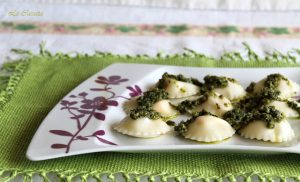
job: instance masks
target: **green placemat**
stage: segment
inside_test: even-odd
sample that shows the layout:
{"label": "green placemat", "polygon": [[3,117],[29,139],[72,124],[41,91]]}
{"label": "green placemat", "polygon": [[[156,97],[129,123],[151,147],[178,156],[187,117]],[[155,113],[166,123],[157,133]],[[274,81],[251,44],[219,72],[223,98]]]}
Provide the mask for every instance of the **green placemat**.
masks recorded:
{"label": "green placemat", "polygon": [[40,54],[34,55],[27,51],[15,50],[18,54],[23,54],[22,59],[4,65],[1,71],[0,116],[0,168],[1,174],[10,172],[10,175],[0,178],[1,181],[10,180],[21,174],[26,176],[25,180],[30,180],[33,174],[38,173],[46,180],[50,179],[46,176],[50,172],[56,172],[61,180],[69,181],[76,176],[86,179],[91,176],[99,180],[103,174],[108,174],[112,180],[115,174],[120,172],[129,180],[129,175],[133,175],[137,181],[147,174],[152,181],[157,175],[162,180],[172,177],[179,179],[184,175],[189,180],[196,179],[214,179],[221,180],[224,176],[234,181],[235,177],[241,175],[249,180],[252,175],[257,174],[261,179],[265,178],[270,179],[277,177],[284,179],[290,176],[300,181],[300,155],[292,154],[263,154],[259,155],[249,154],[219,153],[220,154],[186,153],[97,153],[68,157],[44,161],[33,162],[26,159],[25,154],[31,139],[43,119],[57,102],[80,83],[95,73],[109,65],[116,62],[129,63],[144,63],[189,66],[224,67],[293,67],[300,66],[295,60],[293,53],[284,54],[276,52],[264,58],[260,58],[246,46],[248,50],[248,57],[249,61],[245,61],[238,53],[233,52],[225,54],[219,59],[210,58],[192,51],[188,50],[183,55],[164,56],[160,54],[153,58],[145,56],[120,56],[104,53],[97,53],[91,56],[79,54],[72,56],[60,53],[53,55],[42,48]]}

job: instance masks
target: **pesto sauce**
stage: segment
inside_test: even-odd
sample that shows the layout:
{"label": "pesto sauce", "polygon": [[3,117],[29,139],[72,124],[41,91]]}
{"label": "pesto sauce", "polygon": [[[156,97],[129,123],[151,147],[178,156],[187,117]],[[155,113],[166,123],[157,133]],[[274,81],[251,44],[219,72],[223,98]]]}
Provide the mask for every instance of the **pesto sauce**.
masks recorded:
{"label": "pesto sauce", "polygon": [[296,102],[292,101],[287,101],[287,103],[288,107],[289,107],[294,110],[298,112],[298,113],[300,117],[300,108]]}
{"label": "pesto sauce", "polygon": [[137,100],[137,108],[134,109],[130,111],[130,117],[135,120],[144,117],[146,117],[154,120],[162,118],[162,117],[159,112],[156,111],[152,109],[152,106],[157,102],[161,100],[166,99],[168,98],[168,94],[165,90],[157,88],[154,89],[146,92],[144,92],[143,96],[139,97]]}
{"label": "pesto sauce", "polygon": [[235,107],[238,108],[244,109],[246,111],[250,111],[254,109],[259,108],[270,103],[273,100],[264,97],[264,96],[257,94],[255,95],[248,95],[242,99],[237,103],[235,103]]}
{"label": "pesto sauce", "polygon": [[175,126],[177,124],[173,121],[170,120],[165,123],[170,126]]}
{"label": "pesto sauce", "polygon": [[[264,86],[261,92],[257,94],[253,94],[255,83],[253,82],[248,86],[246,90],[249,93],[253,93],[248,95],[237,103],[236,104],[234,109],[225,113],[223,117],[227,122],[231,124],[232,127],[238,130],[242,128],[254,120],[260,120],[265,121],[268,128],[274,128],[276,122],[280,122],[284,117],[280,111],[276,110],[274,106],[265,106],[273,100],[280,100],[279,96],[281,92],[278,90],[279,82],[282,80],[288,81],[289,80],[280,74],[269,74],[264,82]],[[291,107],[295,108],[294,104],[290,103]]]}
{"label": "pesto sauce", "polygon": [[252,121],[257,120],[261,120],[265,122],[268,128],[274,128],[275,124],[276,123],[280,122],[284,117],[282,113],[280,111],[276,110],[274,106],[262,106],[259,108],[252,108],[254,109],[248,111],[245,109],[240,108],[236,108],[232,110],[225,113],[223,117],[223,119],[227,121],[234,129],[238,130],[249,124]]}
{"label": "pesto sauce", "polygon": [[159,88],[161,89],[165,88],[168,83],[167,80],[169,79],[173,79],[179,81],[190,83],[191,83],[200,87],[204,86],[202,85],[204,84],[195,78],[189,78],[185,77],[181,74],[177,75],[173,75],[166,72],[162,75],[162,78],[158,81],[157,88]]}
{"label": "pesto sauce", "polygon": [[268,128],[274,128],[276,123],[280,122],[284,117],[284,115],[273,106],[263,106],[263,107],[258,109],[253,112],[252,111],[252,116],[254,120],[262,120],[266,122]]}
{"label": "pesto sauce", "polygon": [[162,118],[162,116],[156,111],[152,109],[144,107],[138,107],[130,111],[130,117],[135,120],[141,118],[145,117],[150,119],[154,120]]}
{"label": "pesto sauce", "polygon": [[278,90],[279,82],[282,80],[289,82],[289,80],[282,75],[280,74],[272,74],[268,75],[264,83],[264,86],[260,94],[265,98],[271,99],[273,100],[277,100],[279,99],[280,91]]}
{"label": "pesto sauce", "polygon": [[249,93],[253,93],[254,89],[254,88],[256,84],[255,82],[251,82],[247,88],[246,89],[247,92]]}
{"label": "pesto sauce", "polygon": [[240,129],[244,126],[248,124],[248,120],[246,114],[247,116],[247,112],[244,110],[240,108],[236,108],[232,110],[227,112],[223,115],[223,119],[227,121],[235,130],[239,130]]}
{"label": "pesto sauce", "polygon": [[[217,97],[216,93],[209,91],[208,91],[199,98],[195,100],[186,100],[180,103],[176,108],[179,112],[183,114],[188,113],[189,113],[189,111],[206,102],[210,96]],[[216,102],[216,107],[217,109],[221,109],[220,105],[217,103]],[[217,96],[221,99],[222,99],[225,97],[222,95]],[[224,103],[224,106],[227,107],[229,106],[229,103]]]}
{"label": "pesto sauce", "polygon": [[185,114],[183,113],[188,113],[189,111],[193,109],[197,106],[207,101],[209,95],[207,94],[202,95],[199,99],[195,100],[186,100],[180,103],[176,108],[180,113]]}
{"label": "pesto sauce", "polygon": [[150,108],[154,105],[153,104],[159,101],[164,99],[168,99],[168,93],[163,89],[155,88],[155,89],[145,92],[142,96],[137,99],[137,102],[138,106],[147,107],[145,108]]}
{"label": "pesto sauce", "polygon": [[216,88],[223,88],[227,87],[229,82],[236,82],[236,80],[235,79],[221,76],[216,76],[208,75],[204,77],[204,79],[205,83],[204,83],[207,90],[212,90]]}

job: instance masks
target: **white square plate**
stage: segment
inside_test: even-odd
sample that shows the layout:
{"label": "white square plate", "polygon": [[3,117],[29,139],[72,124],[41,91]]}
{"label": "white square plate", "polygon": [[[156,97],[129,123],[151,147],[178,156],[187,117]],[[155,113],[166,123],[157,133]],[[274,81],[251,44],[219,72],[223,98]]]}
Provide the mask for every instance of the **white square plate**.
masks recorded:
{"label": "white square plate", "polygon": [[157,65],[135,64],[113,64],[94,75],[85,81],[73,90],[58,103],[43,121],[33,138],[27,151],[27,157],[31,160],[42,160],[94,152],[111,151],[140,152],[163,151],[181,151],[214,152],[261,152],[265,153],[278,152],[283,152],[300,153],[300,146],[299,142],[300,132],[300,121],[296,120],[290,121],[295,132],[296,136],[293,141],[286,143],[272,143],[254,140],[245,139],[237,135],[225,141],[213,144],[208,144],[187,140],[178,136],[173,131],[167,134],[156,138],[148,139],[135,138],[121,134],[113,130],[112,126],[122,120],[126,115],[122,106],[125,101],[132,96],[140,95],[142,91],[146,91],[157,82],[164,72],[175,74],[182,74],[188,77],[194,77],[202,80],[207,74],[225,76],[236,78],[245,88],[252,81],[257,81],[272,73],[280,73],[292,80],[298,83],[300,82],[300,68],[218,68],[186,67]]}

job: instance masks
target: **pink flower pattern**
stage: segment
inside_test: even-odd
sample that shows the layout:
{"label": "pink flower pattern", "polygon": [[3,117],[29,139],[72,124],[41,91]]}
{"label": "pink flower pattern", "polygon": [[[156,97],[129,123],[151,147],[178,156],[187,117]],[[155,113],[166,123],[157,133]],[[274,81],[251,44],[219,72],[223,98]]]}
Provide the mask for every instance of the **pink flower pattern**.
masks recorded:
{"label": "pink flower pattern", "polygon": [[[129,100],[129,98],[123,96],[119,96],[114,92],[110,86],[119,85],[129,80],[117,75],[113,75],[108,77],[102,76],[97,77],[95,83],[105,87],[99,88],[91,88],[90,91],[94,91],[99,92],[99,96],[103,91],[111,95],[106,97],[98,96],[93,98],[89,98],[89,94],[86,92],[81,92],[76,95],[70,95],[69,98],[71,99],[65,99],[60,102],[61,107],[61,111],[69,113],[70,119],[75,121],[77,127],[77,131],[67,131],[59,129],[50,129],[49,133],[63,137],[68,137],[68,143],[55,143],[51,145],[51,148],[56,150],[61,149],[65,150],[65,153],[69,153],[71,149],[73,142],[80,141],[87,141],[91,138],[96,138],[100,142],[107,145],[118,145],[104,138],[106,133],[104,130],[99,130],[95,131],[91,134],[82,136],[81,131],[88,126],[89,123],[92,122],[92,117],[96,121],[105,122],[106,117],[103,111],[107,110],[111,107],[115,107],[119,105],[119,104],[116,98],[121,98]],[[129,96],[132,97],[141,95],[142,91],[138,85],[125,87],[130,91]],[[75,99],[77,100],[70,100]]]}
{"label": "pink flower pattern", "polygon": [[[250,37],[275,37],[273,36],[282,37],[300,37],[300,27],[294,26],[296,27],[243,27],[228,25],[210,26],[188,25],[167,25],[145,24],[134,25],[124,24],[82,24],[66,23],[62,24],[55,22],[0,22],[0,33],[12,33],[16,32],[20,33],[42,33],[65,34],[82,34],[115,35],[142,35],[165,36],[176,36],[180,35],[197,36],[212,36],[216,37],[220,36],[224,37],[225,36]],[[78,29],[73,27],[81,27]]]}

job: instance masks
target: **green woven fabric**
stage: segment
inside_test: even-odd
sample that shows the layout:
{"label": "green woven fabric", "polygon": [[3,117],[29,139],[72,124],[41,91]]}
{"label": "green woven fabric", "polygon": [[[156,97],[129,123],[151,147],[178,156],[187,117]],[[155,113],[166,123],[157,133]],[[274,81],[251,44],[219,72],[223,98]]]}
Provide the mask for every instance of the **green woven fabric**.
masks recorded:
{"label": "green woven fabric", "polygon": [[47,173],[56,172],[61,180],[69,181],[75,176],[79,176],[85,179],[90,176],[100,179],[101,175],[106,174],[113,180],[115,174],[120,172],[128,179],[131,174],[138,180],[144,175],[148,175],[151,181],[155,176],[159,176],[161,180],[166,180],[169,176],[178,179],[185,175],[189,180],[196,178],[203,179],[221,179],[226,176],[233,181],[235,176],[241,175],[249,179],[252,175],[257,174],[262,178],[266,177],[270,179],[277,177],[282,178],[291,177],[300,180],[300,155],[292,154],[256,154],[218,153],[214,154],[208,153],[114,153],[109,152],[88,154],[43,161],[33,162],[26,159],[25,154],[31,139],[43,119],[58,101],[85,79],[109,65],[116,62],[129,63],[141,63],[192,66],[223,67],[272,67],[299,66],[299,63],[294,63],[295,58],[289,54],[285,55],[277,53],[261,59],[249,49],[249,55],[250,61],[245,61],[236,53],[227,53],[219,60],[211,58],[189,51],[183,55],[167,56],[158,55],[155,59],[144,56],[132,57],[98,53],[92,56],[80,55],[73,57],[63,54],[50,55],[50,53],[42,49],[40,55],[32,55],[23,50],[17,52],[27,54],[24,59],[4,65],[1,72],[0,114],[0,169],[1,173],[11,172],[11,174],[1,178],[0,181],[10,180],[20,173],[28,177],[24,178],[29,180],[34,173],[38,173],[47,180]]}

